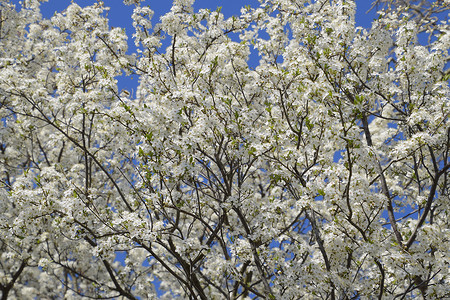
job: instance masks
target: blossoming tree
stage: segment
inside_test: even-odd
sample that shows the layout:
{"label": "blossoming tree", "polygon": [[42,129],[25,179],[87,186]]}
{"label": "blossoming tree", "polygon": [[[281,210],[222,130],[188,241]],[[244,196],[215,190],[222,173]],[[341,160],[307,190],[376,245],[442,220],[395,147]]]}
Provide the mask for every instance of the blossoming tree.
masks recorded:
{"label": "blossoming tree", "polygon": [[[225,19],[219,10],[193,10],[193,0],[174,0],[171,10],[152,28],[152,10],[137,1],[123,1],[135,5],[133,16],[137,54],[127,55],[127,37],[121,28],[110,28],[102,1],[83,8],[74,3],[50,19],[41,18],[38,0],[26,0],[19,11],[8,1],[0,0],[0,212],[0,289],[3,299],[51,299],[106,298],[129,299],[173,298],[200,299],[401,299],[410,298],[441,299],[450,296],[449,262],[450,111],[449,68],[450,28],[448,22],[449,1],[376,1],[381,11],[369,30],[355,27],[355,0],[261,0],[260,8],[243,7],[240,15]],[[136,95],[118,91],[116,78],[124,73],[140,77]],[[249,54],[260,56],[257,66],[249,66]]]}

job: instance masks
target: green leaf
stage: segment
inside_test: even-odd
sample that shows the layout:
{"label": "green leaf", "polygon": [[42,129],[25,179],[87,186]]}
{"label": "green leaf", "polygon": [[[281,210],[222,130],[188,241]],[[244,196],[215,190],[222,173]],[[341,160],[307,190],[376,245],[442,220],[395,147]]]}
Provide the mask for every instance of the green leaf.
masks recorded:
{"label": "green leaf", "polygon": [[145,156],[145,154],[142,148],[140,146],[139,148],[139,156]]}
{"label": "green leaf", "polygon": [[309,119],[310,118],[305,118],[305,123],[309,131],[310,130],[314,127],[314,124],[311,123]]}

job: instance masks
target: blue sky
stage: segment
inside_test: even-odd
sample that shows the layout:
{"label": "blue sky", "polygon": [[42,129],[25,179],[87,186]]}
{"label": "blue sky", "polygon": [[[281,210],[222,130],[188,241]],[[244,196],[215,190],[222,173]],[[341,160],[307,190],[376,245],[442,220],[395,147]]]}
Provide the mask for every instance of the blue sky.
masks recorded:
{"label": "blue sky", "polygon": [[[108,16],[110,20],[110,25],[116,27],[121,27],[126,28],[126,32],[130,36],[134,31],[131,20],[131,16],[134,5],[129,6],[125,6],[121,0],[105,0],[104,2],[110,9]],[[260,3],[256,0],[196,0],[194,6],[195,10],[202,8],[207,8],[214,10],[218,7],[222,7],[221,12],[227,17],[234,15],[239,14],[241,7],[248,5],[255,7]],[[376,16],[375,11],[369,11],[372,1],[368,0],[356,0],[357,6],[357,10],[356,21],[358,26],[366,27],[370,27],[371,23]],[[50,0],[42,5],[41,7],[44,18],[49,18],[57,11],[63,11],[71,2],[71,0]],[[153,19],[154,23],[158,21],[160,16],[169,11],[172,3],[170,0],[147,0],[142,4],[147,5],[155,12]],[[91,5],[97,1],[94,0],[73,0],[81,6]],[[19,0],[12,0],[13,3],[19,3]]]}
{"label": "blue sky", "polygon": [[[131,17],[134,5],[128,6],[124,5],[122,0],[104,0],[105,6],[111,7],[108,15],[110,26],[126,28],[126,32],[129,37],[129,52],[135,52],[134,44],[131,37],[134,32]],[[241,7],[248,5],[255,7],[260,3],[256,0],[195,0],[194,9],[208,8],[214,10],[218,7],[222,7],[221,12],[227,17],[239,14]],[[361,26],[366,28],[371,26],[371,23],[376,16],[374,11],[367,13],[370,7],[372,1],[368,0],[356,0],[357,6],[357,13],[356,18],[357,26]],[[42,4],[41,9],[44,18],[50,18],[57,11],[63,11],[73,1],[69,0],[51,0]],[[168,0],[146,0],[142,5],[149,5],[154,12],[153,20],[153,24],[159,21],[160,17],[170,10],[172,1]],[[138,83],[136,77],[132,79],[123,77],[119,78],[118,85],[119,90],[126,89],[130,91],[135,91]],[[97,1],[94,0],[73,0],[81,6],[91,5]],[[11,0],[12,3],[19,4],[20,0]],[[256,62],[258,58],[254,58]]]}
{"label": "blue sky", "polygon": [[[197,0],[194,5],[195,9],[205,8],[214,9],[219,6],[222,7],[222,12],[227,16],[239,13],[241,7],[248,5],[254,6],[258,5],[258,0]],[[119,27],[124,27],[130,30],[132,30],[130,18],[133,6],[126,7],[121,0],[104,0],[106,6],[109,6],[111,9],[109,14],[112,26]],[[357,15],[356,19],[359,26],[368,27],[373,19],[375,14],[372,11],[370,14],[366,14],[371,5],[372,1],[368,0],[356,0],[357,6]],[[42,6],[44,17],[51,17],[55,11],[61,11],[72,2],[69,0],[49,0],[48,2],[43,4]],[[148,0],[143,3],[150,6],[155,12],[155,18],[157,18],[169,10],[171,6],[172,1],[168,0]],[[89,5],[97,2],[93,0],[75,0],[75,2],[82,6]],[[12,3],[18,3],[18,0],[13,0]]]}
{"label": "blue sky", "polygon": [[[110,25],[116,27],[125,27],[127,34],[131,35],[134,31],[131,25],[131,16],[134,5],[125,6],[121,0],[105,0],[105,6],[111,7],[108,14],[110,21]],[[258,0],[196,0],[194,6],[196,10],[203,8],[208,8],[214,10],[218,7],[222,7],[222,12],[227,17],[234,15],[239,14],[241,7],[248,5],[255,7],[258,5]],[[369,27],[376,14],[374,11],[367,13],[371,5],[371,0],[356,0],[357,6],[357,11],[356,20],[358,26]],[[57,11],[63,11],[72,1],[70,0],[50,0],[42,5],[41,7],[44,18],[49,18]],[[148,0],[143,3],[150,6],[155,13],[153,20],[156,22],[162,14],[170,10],[172,1],[168,0]],[[81,6],[85,6],[90,5],[96,2],[95,0],[73,0]],[[12,0],[11,3],[19,4],[20,0]]]}

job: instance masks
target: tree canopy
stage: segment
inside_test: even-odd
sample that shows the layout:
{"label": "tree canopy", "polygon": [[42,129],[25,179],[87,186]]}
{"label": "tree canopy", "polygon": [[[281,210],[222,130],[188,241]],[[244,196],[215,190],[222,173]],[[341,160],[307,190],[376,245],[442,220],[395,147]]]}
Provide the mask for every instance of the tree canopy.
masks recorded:
{"label": "tree canopy", "polygon": [[[0,288],[2,299],[174,299],[442,299],[450,296],[449,253],[450,246],[449,211],[450,164],[449,1],[374,1],[379,16],[368,30],[355,26],[355,0],[260,0],[260,7],[242,7],[241,14],[226,19],[220,10],[193,10],[193,0],[174,0],[171,10],[152,25],[153,10],[140,1],[125,0],[124,4],[135,5],[132,17],[135,32],[128,37],[123,29],[110,27],[103,1],[82,8],[75,2],[49,19],[42,18],[39,0],[25,0],[20,10],[8,1],[0,0]],[[117,79],[124,74],[140,78],[136,93],[117,89]],[[250,53],[260,55],[256,67],[249,64]],[[126,51],[133,40],[138,50],[134,55]]]}

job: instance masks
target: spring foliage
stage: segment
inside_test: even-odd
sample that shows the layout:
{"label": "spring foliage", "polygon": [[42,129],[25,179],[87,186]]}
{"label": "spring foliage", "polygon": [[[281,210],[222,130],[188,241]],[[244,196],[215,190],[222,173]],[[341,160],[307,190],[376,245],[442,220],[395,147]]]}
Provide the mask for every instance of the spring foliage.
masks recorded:
{"label": "spring foliage", "polygon": [[[38,0],[26,0],[20,10],[6,0],[0,0],[0,289],[3,299],[79,299],[83,298],[160,299],[400,299],[411,298],[442,299],[450,296],[449,260],[450,112],[449,67],[450,29],[448,21],[449,1],[385,1],[369,30],[355,26],[355,0],[261,0],[260,7],[243,7],[240,15],[227,18],[219,10],[193,10],[193,0],[174,0],[171,10],[158,20],[152,20],[153,10],[138,1],[123,1],[136,7],[132,16],[135,32],[129,38],[121,28],[110,28],[102,1],[85,8],[73,3],[50,19],[41,18]],[[139,77],[139,88],[134,95],[117,89],[117,77],[123,74]],[[133,40],[138,52],[130,55],[126,49]],[[249,66],[249,55],[258,56],[259,62]]]}

